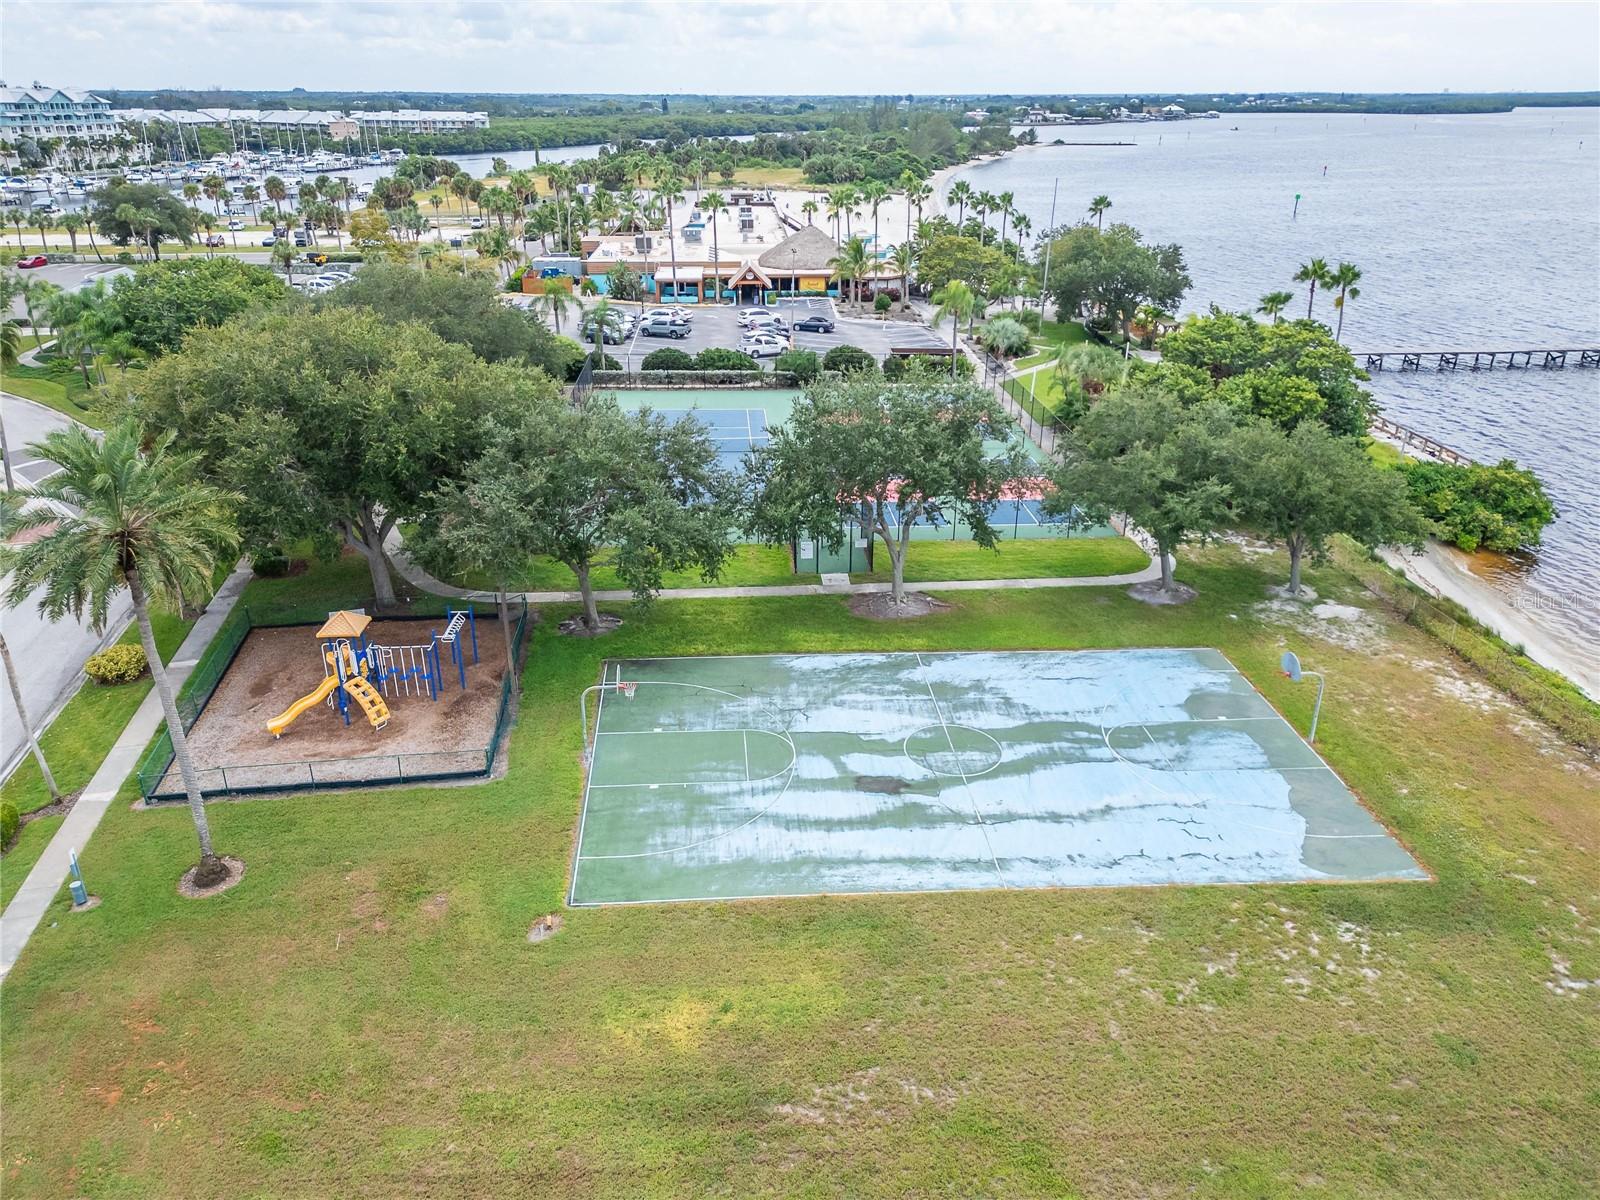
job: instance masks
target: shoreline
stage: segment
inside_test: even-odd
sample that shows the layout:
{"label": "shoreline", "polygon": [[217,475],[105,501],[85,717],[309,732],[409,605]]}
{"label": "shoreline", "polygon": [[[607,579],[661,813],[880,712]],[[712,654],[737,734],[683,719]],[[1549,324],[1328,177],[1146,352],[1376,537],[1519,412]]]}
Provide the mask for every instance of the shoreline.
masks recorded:
{"label": "shoreline", "polygon": [[1589,699],[1600,701],[1600,658],[1559,635],[1537,619],[1537,614],[1517,607],[1497,588],[1472,573],[1465,554],[1432,540],[1420,556],[1397,550],[1381,550],[1382,560],[1425,590],[1460,605],[1472,618],[1510,644],[1521,646],[1529,659],[1567,679]]}

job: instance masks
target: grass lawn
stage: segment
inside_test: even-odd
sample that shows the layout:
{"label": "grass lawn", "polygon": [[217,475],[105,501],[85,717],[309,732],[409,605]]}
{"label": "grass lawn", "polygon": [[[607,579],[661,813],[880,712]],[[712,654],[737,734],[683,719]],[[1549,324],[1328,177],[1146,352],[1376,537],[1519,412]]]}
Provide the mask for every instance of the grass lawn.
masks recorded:
{"label": "grass lawn", "polygon": [[719,176],[706,182],[706,191],[737,185],[794,189],[804,189],[808,187],[802,168],[769,166],[761,167],[752,166],[739,168],[732,184],[726,183]]}
{"label": "grass lawn", "polygon": [[[906,582],[950,581],[979,579],[1075,577],[1129,573],[1147,566],[1151,558],[1130,540],[1120,537],[1005,540],[992,552],[969,540],[947,541],[915,541],[907,555]],[[852,573],[853,582],[890,582],[893,573],[886,569],[869,573]],[[879,561],[888,562],[878,542]]]}
{"label": "grass lawn", "polygon": [[80,373],[60,374],[44,367],[33,367],[20,364],[6,367],[0,375],[0,389],[37,402],[93,427],[99,427],[87,406],[89,392]]}
{"label": "grass lawn", "polygon": [[[698,571],[667,572],[664,578],[666,588],[711,586],[777,586],[818,582],[815,574],[793,574],[787,549],[760,545],[739,545],[715,581],[706,580]],[[513,591],[576,591],[578,586],[576,578],[567,567],[542,556],[532,561],[509,582]],[[591,572],[592,585],[598,590],[622,589],[627,586],[610,566],[600,566]],[[496,584],[486,573],[474,572],[465,578],[461,586],[493,590]]]}
{"label": "grass lawn", "polygon": [[1047,321],[1041,323],[1038,336],[1045,342],[1055,346],[1079,344],[1089,341],[1088,331],[1080,322],[1059,322]]}
{"label": "grass lawn", "polygon": [[1009,394],[1023,401],[1031,399],[1053,412],[1062,400],[1061,380],[1054,370],[1043,370],[1021,378],[1007,381],[1006,388]]}
{"label": "grass lawn", "polygon": [[[86,680],[40,738],[41,748],[61,788],[69,793],[85,787],[152,686],[148,677],[131,684],[107,687]],[[0,787],[0,799],[9,800],[24,814],[51,802],[35,761],[28,754]],[[159,610],[152,613],[152,624],[163,661],[169,661],[193,623]],[[118,643],[139,644],[136,626],[130,625]]]}
{"label": "grass lawn", "polygon": [[[1483,684],[1422,632],[1375,610],[1342,624],[1264,602],[1285,562],[1224,548],[1188,557],[1178,574],[1201,593],[1189,606],[1151,609],[1110,588],[949,594],[953,608],[914,622],[862,621],[837,597],[661,603],[600,640],[555,635],[570,606],[547,606],[535,631],[505,778],[471,786],[335,793],[213,805],[217,846],[249,864],[242,885],[210,901],[181,900],[173,884],[196,854],[188,812],[113,806],[83,860],[102,907],[76,917],[60,898],[0,991],[7,1195],[198,1197],[248,1195],[947,1196],[1435,1197],[1592,1195],[1600,1164],[1600,1006],[1568,981],[1600,979],[1593,847],[1600,844],[1596,767]],[[791,651],[1122,646],[1217,646],[1302,730],[1315,693],[1278,675],[1277,658],[1289,646],[1330,679],[1317,748],[1438,879],[1435,883],[978,892],[561,910],[582,788],[576,698],[607,656]],[[1367,595],[1334,566],[1307,573],[1324,598],[1361,606]],[[346,580],[335,572],[286,581],[333,607]],[[556,911],[566,922],[554,939],[528,944],[529,924]]]}
{"label": "grass lawn", "polygon": [[65,818],[61,813],[42,817],[24,826],[13,845],[0,859],[0,910],[9,903]]}

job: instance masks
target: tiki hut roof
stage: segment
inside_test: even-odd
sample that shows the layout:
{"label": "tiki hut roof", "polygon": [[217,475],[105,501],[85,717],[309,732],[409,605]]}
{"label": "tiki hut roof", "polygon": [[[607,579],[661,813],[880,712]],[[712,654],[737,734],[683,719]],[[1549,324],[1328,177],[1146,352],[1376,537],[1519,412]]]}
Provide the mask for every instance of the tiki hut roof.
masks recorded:
{"label": "tiki hut roof", "polygon": [[831,261],[838,256],[840,248],[820,227],[807,225],[759,256],[758,262],[763,268],[782,271],[832,272]]}
{"label": "tiki hut roof", "polygon": [[361,637],[372,618],[365,614],[346,610],[340,610],[330,614],[327,620],[317,633],[317,638],[356,638]]}

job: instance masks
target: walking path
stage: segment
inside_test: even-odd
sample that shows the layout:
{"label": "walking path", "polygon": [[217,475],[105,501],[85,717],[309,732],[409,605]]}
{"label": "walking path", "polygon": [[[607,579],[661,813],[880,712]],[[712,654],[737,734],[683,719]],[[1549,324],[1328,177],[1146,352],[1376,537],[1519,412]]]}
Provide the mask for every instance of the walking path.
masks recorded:
{"label": "walking path", "polygon": [[[69,876],[71,850],[83,849],[164,719],[158,695],[152,687],[0,918],[0,979],[7,974]],[[242,563],[226,580],[180,646],[167,670],[175,690],[180,687],[231,611],[252,575],[248,563]]]}
{"label": "walking path", "polygon": [[[888,582],[850,583],[847,575],[824,575],[821,583],[765,586],[710,586],[665,589],[656,594],[658,599],[709,599],[881,594],[893,590]],[[921,592],[1116,586],[1159,580],[1160,566],[1153,560],[1138,572],[1096,576],[992,579],[906,583],[905,590]],[[398,533],[391,531],[384,548],[402,577],[415,586],[443,596],[480,602],[494,602],[498,596],[492,591],[461,588],[435,579],[408,557]],[[579,591],[533,591],[509,594],[512,599],[519,597],[530,604],[582,602]],[[633,594],[626,590],[598,590],[593,595],[601,602],[633,600]],[[1140,541],[1134,530],[1128,535]]]}

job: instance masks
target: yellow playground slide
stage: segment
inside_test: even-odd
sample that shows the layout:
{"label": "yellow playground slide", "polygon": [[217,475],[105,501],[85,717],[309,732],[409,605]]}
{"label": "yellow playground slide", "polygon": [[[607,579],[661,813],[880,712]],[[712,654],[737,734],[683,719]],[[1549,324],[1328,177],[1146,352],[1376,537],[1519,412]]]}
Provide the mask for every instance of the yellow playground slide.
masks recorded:
{"label": "yellow playground slide", "polygon": [[267,723],[268,730],[275,738],[280,736],[299,716],[327,698],[340,683],[336,675],[327,675],[315,690],[292,703],[284,712]]}

